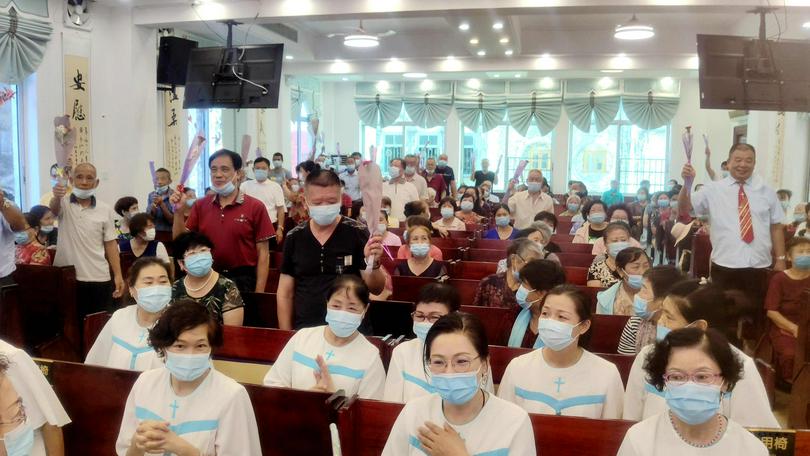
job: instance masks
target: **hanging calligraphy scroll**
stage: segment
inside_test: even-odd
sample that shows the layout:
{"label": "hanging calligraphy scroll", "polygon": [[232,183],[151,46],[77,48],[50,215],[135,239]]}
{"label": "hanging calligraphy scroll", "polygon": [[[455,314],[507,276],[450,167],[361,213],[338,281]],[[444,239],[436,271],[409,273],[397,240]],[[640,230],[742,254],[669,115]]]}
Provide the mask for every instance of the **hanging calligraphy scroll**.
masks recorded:
{"label": "hanging calligraphy scroll", "polygon": [[77,133],[76,141],[71,158],[72,164],[77,164],[91,161],[90,108],[90,96],[89,59],[83,56],[69,55],[64,55],[64,76],[65,114],[70,117],[70,123]]}
{"label": "hanging calligraphy scroll", "polygon": [[181,164],[183,159],[184,141],[184,130],[186,127],[186,121],[184,112],[182,108],[183,98],[183,88],[176,88],[176,95],[169,91],[163,93],[164,119],[164,166],[170,171],[172,176],[180,176]]}
{"label": "hanging calligraphy scroll", "polygon": [[257,145],[258,149],[265,152],[268,150],[267,145],[265,121],[266,109],[257,109],[256,112]]}

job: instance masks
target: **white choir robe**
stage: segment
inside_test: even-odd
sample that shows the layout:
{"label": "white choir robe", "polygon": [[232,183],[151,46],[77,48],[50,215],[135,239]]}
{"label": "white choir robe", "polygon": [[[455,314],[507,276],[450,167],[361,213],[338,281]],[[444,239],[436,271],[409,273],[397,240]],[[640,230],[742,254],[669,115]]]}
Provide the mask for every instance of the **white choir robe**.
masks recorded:
{"label": "white choir robe", "polygon": [[[423,360],[424,344],[420,339],[416,338],[397,345],[393,351],[387,374],[383,400],[391,402],[407,403],[414,398],[430,394],[435,392],[426,376]],[[484,387],[486,391],[494,394],[494,388],[491,365],[488,369],[487,381]]]}
{"label": "white choir robe", "polygon": [[99,334],[97,338],[86,357],[85,364],[90,364],[113,368],[141,371],[162,367],[163,364],[156,352],[148,343],[148,328],[140,326],[137,321],[137,305],[130,305],[115,312]]}
{"label": "white choir robe", "polygon": [[[517,406],[488,393],[485,405],[473,420],[463,425],[451,425],[464,441],[468,453],[473,456],[521,456],[536,455],[534,435],[528,413]],[[422,456],[426,455],[418,438],[418,430],[429,421],[441,427],[447,422],[444,416],[441,397],[437,394],[429,394],[412,400],[406,404],[395,422],[382,453],[383,456]]]}
{"label": "white choir robe", "polygon": [[[723,395],[721,414],[745,427],[754,427],[777,428],[781,427],[772,412],[765,388],[760,375],[752,358],[732,346],[733,351],[743,363],[743,378],[737,383],[732,391]],[[654,345],[647,345],[641,349],[635,359],[630,372],[624,402],[623,419],[638,421],[665,412],[667,408],[663,392],[657,390],[646,381],[646,372],[643,368],[645,358],[652,349]]]}
{"label": "white choir robe", "polygon": [[385,381],[385,373],[378,348],[372,345],[361,333],[345,346],[337,347],[330,344],[326,341],[324,334],[326,326],[299,329],[287,343],[278,358],[264,378],[263,385],[270,386],[288,387],[305,390],[312,389],[316,384],[314,373],[317,368],[316,358],[320,354],[328,366],[332,379],[337,390],[344,390],[347,398],[356,394],[365,399],[382,399]]}
{"label": "white choir robe", "polygon": [[690,445],[682,440],[677,434],[671,423],[668,411],[652,416],[632,426],[625,436],[617,456],[768,456],[769,452],[759,439],[733,420],[729,420],[726,431],[717,443],[705,448],[698,448]]}
{"label": "white choir robe", "polygon": [[42,374],[40,369],[28,354],[0,339],[0,353],[8,359],[9,365],[6,375],[22,401],[26,416],[26,421],[34,430],[34,445],[29,456],[46,456],[46,451],[42,434],[41,427],[46,423],[54,426],[63,427],[71,422],[54,391]]}
{"label": "white choir robe", "polygon": [[119,456],[125,456],[138,425],[143,421],[150,420],[169,422],[171,430],[199,450],[202,456],[230,456],[261,455],[261,449],[256,421],[250,399],[244,386],[212,368],[203,381],[191,394],[181,397],[176,395],[170,383],[170,372],[165,367],[141,372],[128,397],[115,449]]}
{"label": "white choir robe", "polygon": [[618,370],[614,364],[585,350],[576,365],[565,368],[556,368],[549,365],[543,357],[541,348],[513,359],[507,367],[499,387],[499,397],[520,406],[530,413],[609,419],[617,419],[622,417],[623,384]]}

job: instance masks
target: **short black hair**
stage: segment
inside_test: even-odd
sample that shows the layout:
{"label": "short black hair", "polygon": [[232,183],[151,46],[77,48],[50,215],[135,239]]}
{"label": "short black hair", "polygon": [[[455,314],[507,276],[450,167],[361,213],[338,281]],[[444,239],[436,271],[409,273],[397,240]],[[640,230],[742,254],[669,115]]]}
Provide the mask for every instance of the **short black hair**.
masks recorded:
{"label": "short black hair", "polygon": [[429,363],[433,341],[439,336],[445,334],[461,333],[467,336],[482,361],[488,361],[489,357],[489,353],[487,336],[485,328],[479,317],[473,314],[464,312],[453,312],[439,318],[431,327],[425,339],[424,352],[424,358],[426,366]]}
{"label": "short black hair", "polygon": [[618,210],[624,211],[628,215],[627,223],[632,229],[635,225],[635,221],[633,215],[633,213],[629,207],[629,206],[624,203],[618,203],[620,204],[615,204],[609,207],[607,213],[607,220],[610,221],[614,213]]}
{"label": "short black hair", "polygon": [[155,172],[155,174],[163,172],[164,173],[168,174],[168,175],[171,180],[171,173],[168,169],[161,167],[162,168],[158,168]]}
{"label": "short black hair", "polygon": [[791,190],[787,189],[780,189],[776,191],[777,195],[786,195],[788,199],[791,199],[793,194]]}
{"label": "short black hair", "polygon": [[621,230],[626,232],[630,237],[631,235],[630,228],[628,224],[621,222],[610,222],[607,226],[603,232],[603,238],[606,239],[610,233],[617,230]]}
{"label": "short black hair", "polygon": [[36,205],[31,207],[29,211],[35,222],[33,225],[29,220],[29,225],[34,226],[40,226],[41,219],[50,211],[49,207],[42,205]]}
{"label": "short black hair", "polygon": [[446,197],[442,198],[439,204],[440,208],[446,204],[450,204],[455,212],[456,211],[458,210],[455,199],[449,196]]}
{"label": "short black hair", "polygon": [[449,312],[455,312],[459,310],[461,305],[461,299],[458,290],[454,287],[444,283],[432,282],[423,286],[420,291],[414,307],[420,303],[437,303],[445,305]]}
{"label": "short black hair", "polygon": [[[592,312],[590,298],[576,286],[568,284],[562,284],[550,290],[544,299],[547,300],[549,296],[566,296],[574,302],[576,312],[581,322],[590,321],[593,326],[592,317]],[[589,331],[579,336],[578,341],[578,346],[588,346],[593,328]]]}
{"label": "short black hair", "polygon": [[151,257],[143,256],[132,263],[128,271],[127,276],[127,283],[129,287],[134,287],[134,286],[141,271],[148,266],[157,265],[163,267],[166,271],[170,281],[172,280],[172,275],[170,266],[161,259],[157,257]]}
{"label": "short black hair", "polygon": [[299,163],[296,167],[296,171],[300,173],[302,170],[308,173],[312,173],[313,172],[320,169],[320,165],[312,160],[308,160]]}
{"label": "short black hair", "polygon": [[404,215],[407,217],[424,214],[426,208],[428,208],[427,203],[421,200],[416,200],[408,202],[404,206]]}
{"label": "short black hair", "polygon": [[205,235],[200,232],[194,231],[189,231],[180,235],[174,240],[173,245],[175,256],[178,260],[182,260],[186,252],[194,248],[202,246],[207,247],[213,250],[214,246],[211,240]]}
{"label": "short black hair", "polygon": [[231,159],[234,169],[237,171],[241,170],[243,164],[241,156],[237,153],[228,149],[222,149],[218,150],[209,157],[208,164],[209,168],[210,168],[214,160],[225,155]]}
{"label": "short black hair", "polygon": [[130,208],[134,205],[138,204],[138,200],[134,197],[130,196],[124,196],[126,197],[119,198],[114,205],[114,209],[117,214],[123,217],[125,212],[128,212]]}
{"label": "short black hair", "polygon": [[566,282],[566,277],[563,268],[557,263],[549,260],[541,259],[534,259],[525,264],[521,269],[519,273],[521,280],[528,282],[533,289],[539,291],[548,291]]}
{"label": "short black hair", "polygon": [[665,386],[664,377],[673,349],[678,348],[697,347],[701,349],[717,363],[720,369],[720,373],[727,385],[727,392],[732,391],[737,382],[743,378],[743,364],[733,351],[727,339],[718,331],[710,328],[705,331],[695,327],[690,327],[672,331],[661,340],[656,342],[653,348],[645,358],[643,367],[647,374],[646,381],[659,391],[663,391]]}
{"label": "short black hair", "polygon": [[39,227],[39,222],[34,215],[29,212],[24,212],[23,215],[29,228],[35,228]]}
{"label": "short black hair", "polygon": [[[272,157],[274,159],[278,157],[280,157],[283,161],[283,154],[279,152],[277,152],[273,154]],[[260,156],[259,158],[261,158]]]}
{"label": "short black hair", "polygon": [[343,274],[335,278],[329,290],[327,297],[327,302],[334,294],[344,291],[347,293],[352,292],[358,300],[362,302],[366,308],[370,302],[370,294],[369,289],[363,280],[359,276],[347,274]]}
{"label": "short black hair", "polygon": [[655,299],[663,298],[675,284],[685,279],[685,275],[675,266],[664,265],[662,266],[656,266],[647,270],[644,275],[645,279],[649,280],[652,287],[652,291]]}
{"label": "short black hair", "polygon": [[753,152],[756,156],[756,149],[751,145],[747,143],[734,143],[729,150],[729,157],[732,155],[735,150],[747,150]]}
{"label": "short black hair", "polygon": [[652,261],[644,250],[640,248],[636,247],[629,247],[620,251],[617,255],[615,259],[616,264],[620,269],[624,269],[628,264],[637,260],[643,257],[647,259],[650,264],[652,264]]}
{"label": "short black hair", "polygon": [[534,221],[543,221],[550,225],[553,230],[556,231],[558,223],[558,219],[557,219],[556,215],[551,212],[547,211],[541,211],[534,216]]}
{"label": "short black hair", "polygon": [[334,186],[340,187],[340,180],[337,174],[330,169],[326,169],[318,167],[318,168],[308,174],[305,182],[305,186],[331,187]]}
{"label": "short black hair", "polygon": [[149,222],[155,223],[153,217],[147,213],[142,212],[133,216],[130,220],[128,225],[130,233],[134,238],[141,234],[145,233],[147,226]]}
{"label": "short black hair", "polygon": [[[794,247],[807,245],[810,244],[810,240],[806,237],[802,236],[794,236],[789,239],[786,244],[786,252],[790,253],[790,252]],[[30,221],[29,224],[30,226]]]}
{"label": "short black hair", "polygon": [[583,206],[582,211],[582,215],[585,220],[588,220],[588,216],[593,206],[597,205],[601,205],[607,216],[607,210],[608,208],[606,204],[600,200],[594,200],[590,200]]}
{"label": "short black hair", "polygon": [[261,157],[257,157],[253,162],[253,164],[254,166],[259,163],[265,163],[268,167],[269,169],[271,166],[271,162],[267,158]]}
{"label": "short black hair", "polygon": [[708,327],[718,329],[733,343],[738,343],[737,337],[730,329],[730,323],[734,322],[751,307],[751,303],[740,290],[726,290],[714,284],[702,284],[697,280],[685,280],[672,286],[667,296],[670,301],[684,318],[689,323],[699,320],[703,320],[707,322]]}
{"label": "short black hair", "polygon": [[173,302],[169,305],[149,332],[149,343],[160,357],[165,357],[166,349],[172,345],[182,333],[205,324],[208,328],[208,341],[213,351],[222,345],[223,341],[222,327],[214,316],[201,304],[189,298],[184,298]]}

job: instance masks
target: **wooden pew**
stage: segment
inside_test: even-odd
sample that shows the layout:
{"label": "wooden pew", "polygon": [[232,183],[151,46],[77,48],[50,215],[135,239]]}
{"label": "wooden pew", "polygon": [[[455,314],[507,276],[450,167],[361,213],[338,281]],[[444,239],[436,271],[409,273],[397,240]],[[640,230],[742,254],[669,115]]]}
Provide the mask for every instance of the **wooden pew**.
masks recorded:
{"label": "wooden pew", "polygon": [[587,253],[581,253],[563,252],[555,254],[559,259],[562,266],[565,267],[576,267],[589,268],[593,262],[594,258],[594,255]]}
{"label": "wooden pew", "polygon": [[483,249],[477,248],[470,248],[467,252],[465,259],[467,261],[490,262],[496,263],[502,259],[506,259],[506,251],[504,250]]}
{"label": "wooden pew", "polygon": [[557,244],[563,253],[574,253],[591,254],[593,249],[593,245],[589,244],[575,243],[568,243],[562,242]]}
{"label": "wooden pew", "polygon": [[413,302],[399,301],[372,301],[366,313],[365,320],[371,328],[374,335],[381,336],[391,335],[391,337],[395,339],[401,336],[408,338],[414,337],[412,330],[412,319],[411,315],[414,306]]}
{"label": "wooden pew", "polygon": [[123,277],[126,278],[128,277],[128,272],[132,265],[137,259],[132,252],[119,252],[119,257],[122,274]]}
{"label": "wooden pew", "polygon": [[19,285],[15,284],[0,287],[0,338],[17,347],[25,347],[25,336],[23,332],[22,315],[19,292]]}
{"label": "wooden pew", "polygon": [[39,356],[73,361],[78,360],[82,350],[82,345],[78,306],[84,303],[77,303],[76,294],[77,286],[74,266],[61,267],[26,265],[18,265],[13,277],[19,285],[19,299],[24,340],[23,347],[29,352]]}
{"label": "wooden pew", "polygon": [[573,241],[574,235],[566,234],[553,234],[551,240],[556,243],[558,244],[563,243],[572,243]]}
{"label": "wooden pew", "polygon": [[590,351],[597,353],[617,353],[620,338],[623,330],[629,318],[628,316],[612,315],[604,315],[594,314],[592,317],[592,322],[590,331],[591,335],[590,340],[587,346]]}
{"label": "wooden pew", "polygon": [[692,263],[690,267],[690,272],[691,276],[697,278],[710,276],[710,270],[712,245],[708,234],[696,234],[693,239],[692,252]]}
{"label": "wooden pew", "polygon": [[791,393],[788,426],[794,428],[810,429],[810,305],[808,305],[810,294],[806,291],[803,295],[805,304],[802,309],[797,323],[799,327],[794,363],[793,382]]}
{"label": "wooden pew", "polygon": [[566,282],[570,284],[581,286],[585,286],[587,282],[588,267],[565,267]]}
{"label": "wooden pew", "polygon": [[461,311],[471,313],[479,317],[483,323],[487,336],[487,340],[490,345],[506,345],[517,313],[514,309],[462,305]]}
{"label": "wooden pew", "polygon": [[473,303],[480,282],[479,280],[459,279],[451,279],[444,282],[456,288],[460,295],[462,305],[468,305]]}
{"label": "wooden pew", "polygon": [[111,317],[111,314],[104,312],[98,312],[86,316],[83,323],[83,346],[82,359],[85,360],[90,349],[95,342],[98,336]]}
{"label": "wooden pew", "polygon": [[246,293],[242,295],[245,304],[244,325],[247,326],[271,328],[278,328],[276,294],[274,293]]}
{"label": "wooden pew", "polygon": [[456,261],[446,263],[446,267],[451,278],[456,279],[463,279],[480,280],[492,274],[496,273],[497,267],[497,263],[487,262],[465,261]]}

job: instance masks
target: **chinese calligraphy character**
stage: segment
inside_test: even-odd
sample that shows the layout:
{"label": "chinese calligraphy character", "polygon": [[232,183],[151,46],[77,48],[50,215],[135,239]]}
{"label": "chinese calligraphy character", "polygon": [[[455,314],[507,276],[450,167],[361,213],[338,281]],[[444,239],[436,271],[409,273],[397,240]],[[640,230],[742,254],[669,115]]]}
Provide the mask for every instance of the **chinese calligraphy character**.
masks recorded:
{"label": "chinese calligraphy character", "polygon": [[81,121],[85,120],[85,116],[83,112],[83,108],[80,104],[78,99],[75,99],[73,104],[72,119]]}
{"label": "chinese calligraphy character", "polygon": [[75,77],[73,77],[73,80],[74,84],[70,86],[75,90],[87,91],[85,89],[85,83],[83,80],[83,76],[77,68],[77,73]]}
{"label": "chinese calligraphy character", "polygon": [[169,124],[168,123],[168,127],[176,126],[177,124],[177,119],[176,108],[171,108],[171,120]]}
{"label": "chinese calligraphy character", "polygon": [[766,447],[766,448],[770,450],[773,449],[774,442],[774,438],[770,436],[765,436],[761,437],[761,440]]}
{"label": "chinese calligraphy character", "polygon": [[778,450],[787,450],[788,448],[788,438],[786,437],[776,437],[774,440],[774,448]]}

